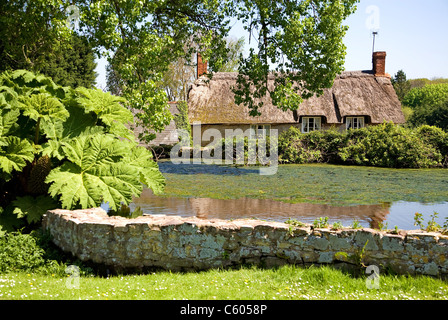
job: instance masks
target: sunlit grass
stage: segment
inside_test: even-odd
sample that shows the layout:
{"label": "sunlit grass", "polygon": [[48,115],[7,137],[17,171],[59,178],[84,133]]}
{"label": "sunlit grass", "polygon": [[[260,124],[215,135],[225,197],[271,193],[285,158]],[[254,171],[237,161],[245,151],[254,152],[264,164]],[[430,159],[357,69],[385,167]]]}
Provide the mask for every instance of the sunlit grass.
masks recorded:
{"label": "sunlit grass", "polygon": [[386,275],[379,275],[379,289],[367,289],[365,276],[356,277],[330,267],[312,267],[307,269],[293,266],[284,266],[277,269],[242,268],[237,270],[212,270],[200,272],[182,273],[159,272],[143,275],[111,276],[106,278],[88,276],[79,278],[79,289],[67,287],[68,278],[47,275],[16,273],[0,275],[0,299],[85,299],[92,300],[133,299],[162,299],[166,300],[199,299],[275,300],[286,299],[302,300],[325,299],[382,299],[386,300],[421,299],[448,299],[448,283],[434,278],[421,276],[413,277]]}

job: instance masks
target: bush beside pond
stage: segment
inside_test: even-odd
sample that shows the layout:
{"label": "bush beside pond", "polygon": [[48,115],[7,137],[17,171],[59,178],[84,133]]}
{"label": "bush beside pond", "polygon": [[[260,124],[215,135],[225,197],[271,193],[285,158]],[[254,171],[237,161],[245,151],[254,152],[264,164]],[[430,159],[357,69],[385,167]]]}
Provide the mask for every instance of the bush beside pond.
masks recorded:
{"label": "bush beside pond", "polygon": [[279,135],[279,163],[294,163],[298,164],[309,163],[323,163],[344,164],[400,168],[415,168],[448,167],[448,134],[439,128],[425,125],[417,128],[407,128],[394,125],[390,123],[384,123],[377,126],[371,126],[360,129],[341,132],[334,129],[323,131],[316,131],[304,134],[297,128],[293,127]]}

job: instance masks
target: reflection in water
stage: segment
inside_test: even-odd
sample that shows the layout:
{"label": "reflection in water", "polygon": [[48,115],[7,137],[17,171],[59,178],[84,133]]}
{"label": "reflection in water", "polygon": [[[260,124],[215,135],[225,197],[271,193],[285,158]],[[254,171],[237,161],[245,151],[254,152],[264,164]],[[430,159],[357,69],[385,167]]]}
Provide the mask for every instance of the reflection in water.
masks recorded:
{"label": "reflection in water", "polygon": [[248,198],[234,199],[186,198],[171,198],[154,196],[150,189],[145,189],[139,198],[135,199],[131,206],[132,211],[137,206],[141,208],[144,214],[158,214],[188,216],[194,216],[204,219],[228,219],[255,218],[265,220],[284,222],[290,218],[311,224],[317,217],[328,217],[331,224],[338,221],[345,226],[350,226],[355,218],[365,227],[378,228],[380,222],[384,221],[389,213],[390,204],[376,205],[344,206],[343,207],[308,203],[287,203],[279,201],[264,199],[252,199]]}
{"label": "reflection in water", "polygon": [[307,223],[311,223],[319,217],[328,217],[330,223],[339,222],[348,227],[352,224],[355,218],[363,227],[378,228],[381,221],[388,229],[392,229],[396,226],[400,229],[407,230],[416,229],[413,218],[416,211],[422,214],[426,225],[434,212],[438,212],[439,216],[436,222],[443,226],[448,215],[448,202],[429,204],[414,202],[395,202],[391,204],[346,206],[335,206],[307,203],[298,203],[294,204],[265,199],[252,199],[248,198],[236,199],[184,198],[155,197],[150,189],[144,189],[142,194],[130,206],[132,211],[139,206],[145,214],[157,214],[185,216],[194,216],[205,219],[228,219],[255,218],[264,220],[284,222],[290,218]]}

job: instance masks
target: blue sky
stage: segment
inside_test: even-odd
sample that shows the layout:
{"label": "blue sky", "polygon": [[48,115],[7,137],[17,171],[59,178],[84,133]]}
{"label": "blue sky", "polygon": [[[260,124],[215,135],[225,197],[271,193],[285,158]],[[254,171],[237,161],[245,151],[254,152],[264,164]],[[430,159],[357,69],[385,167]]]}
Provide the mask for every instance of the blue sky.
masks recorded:
{"label": "blue sky", "polygon": [[[379,31],[375,41],[375,51],[387,51],[386,72],[393,76],[401,68],[406,74],[408,79],[441,77],[448,78],[448,0],[361,0],[355,13],[348,18],[344,23],[349,26],[344,42],[347,48],[345,70],[362,70],[371,69],[372,41],[372,30]],[[105,88],[105,61],[99,61],[97,69],[98,76],[97,83],[100,88]],[[231,36],[238,37],[247,36],[237,24],[231,31]],[[246,48],[250,47],[246,38]]]}
{"label": "blue sky", "polygon": [[370,5],[376,7],[379,13],[379,28],[375,43],[375,51],[387,51],[386,71],[393,76],[401,68],[406,74],[408,79],[441,77],[448,78],[448,0],[361,0],[355,13],[345,21],[349,28],[344,42],[347,47],[347,53],[345,66],[346,70],[371,69],[372,35],[366,25],[371,25],[370,18],[374,11],[365,12]]}

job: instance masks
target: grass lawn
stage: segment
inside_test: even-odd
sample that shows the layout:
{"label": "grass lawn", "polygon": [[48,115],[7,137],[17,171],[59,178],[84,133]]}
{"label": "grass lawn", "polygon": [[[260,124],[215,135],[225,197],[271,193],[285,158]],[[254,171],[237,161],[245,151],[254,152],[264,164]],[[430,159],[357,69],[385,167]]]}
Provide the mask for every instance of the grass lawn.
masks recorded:
{"label": "grass lawn", "polygon": [[181,273],[160,272],[144,275],[113,276],[105,278],[87,276],[79,278],[79,289],[67,288],[67,279],[56,276],[21,273],[0,274],[0,299],[70,299],[109,300],[118,299],[127,300],[149,299],[180,300],[184,299],[213,300],[226,300],[230,299],[243,300],[279,300],[284,299],[305,300],[324,299],[328,300],[351,299],[397,300],[410,299],[448,299],[448,283],[434,278],[419,276],[415,277],[379,275],[379,289],[369,289],[366,284],[366,276],[355,277],[330,267],[313,267],[306,269],[293,266],[284,266],[277,269],[242,268],[238,270],[213,270],[201,272]]}
{"label": "grass lawn", "polygon": [[167,184],[164,195],[182,197],[192,196],[197,197],[225,199],[232,199],[246,197],[278,200],[290,202],[309,202],[336,205],[367,204],[376,204],[399,201],[432,202],[442,202],[448,200],[448,175],[446,169],[396,169],[353,166],[342,166],[323,164],[307,164],[303,165],[279,165],[276,175],[259,176],[257,167],[240,167],[235,170],[229,170],[229,174],[198,173],[194,174],[163,173],[167,180]]}

